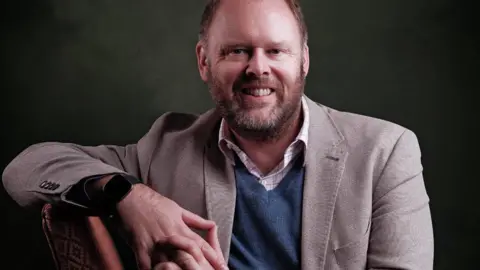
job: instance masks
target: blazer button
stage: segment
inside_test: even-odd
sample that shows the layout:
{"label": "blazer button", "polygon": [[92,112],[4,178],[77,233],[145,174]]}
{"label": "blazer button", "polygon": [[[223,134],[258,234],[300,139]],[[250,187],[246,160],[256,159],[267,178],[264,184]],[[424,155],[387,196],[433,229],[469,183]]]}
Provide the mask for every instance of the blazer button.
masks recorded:
{"label": "blazer button", "polygon": [[46,181],[43,181],[40,185],[39,187],[42,188],[44,188],[45,190],[47,183]]}

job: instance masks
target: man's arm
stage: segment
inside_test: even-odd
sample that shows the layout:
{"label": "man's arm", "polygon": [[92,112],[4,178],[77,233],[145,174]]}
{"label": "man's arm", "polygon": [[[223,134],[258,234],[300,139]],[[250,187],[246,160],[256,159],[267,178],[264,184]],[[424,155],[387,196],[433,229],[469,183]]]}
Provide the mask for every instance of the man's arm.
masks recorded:
{"label": "man's arm", "polygon": [[[45,202],[78,204],[82,200],[88,209],[88,200],[82,199],[86,191],[98,198],[104,193],[98,191],[109,185],[114,180],[107,182],[109,177],[115,174],[126,174],[138,178],[145,174],[152,152],[161,141],[161,135],[167,116],[158,119],[150,132],[135,145],[129,145],[124,147],[116,146],[104,146],[89,147],[72,144],[60,143],[43,143],[30,146],[12,160],[5,170],[2,178],[5,189],[16,202],[22,206],[29,207],[42,206]],[[116,215],[116,226],[120,226],[126,234],[128,242],[134,251],[140,269],[151,269],[152,263],[151,256],[152,250],[166,246],[175,247],[190,254],[198,261],[206,260],[216,269],[225,269],[225,261],[220,251],[216,250],[192,229],[207,231],[215,230],[216,224],[182,208],[172,200],[158,193],[146,185],[134,185],[126,195],[112,205],[111,201],[104,205],[105,198],[96,201],[90,209],[95,210],[102,209],[105,205],[109,209],[114,208]],[[94,206],[102,204],[98,209]]]}
{"label": "man's arm", "polygon": [[394,269],[425,270],[433,269],[433,258],[434,252],[433,231],[428,197],[422,175],[421,154],[417,138],[412,131],[406,130],[399,139],[393,149],[374,190],[373,198],[372,223],[368,256],[368,269]]}
{"label": "man's arm", "polygon": [[2,178],[5,189],[14,200],[22,206],[27,207],[41,206],[46,202],[53,203],[64,202],[78,204],[85,206],[81,197],[83,189],[83,180],[98,176],[99,177],[119,173],[125,173],[140,178],[140,171],[136,145],[120,146],[108,146],[104,145],[92,147],[63,143],[54,143],[50,142],[32,145],[23,151],[11,161],[4,170]]}

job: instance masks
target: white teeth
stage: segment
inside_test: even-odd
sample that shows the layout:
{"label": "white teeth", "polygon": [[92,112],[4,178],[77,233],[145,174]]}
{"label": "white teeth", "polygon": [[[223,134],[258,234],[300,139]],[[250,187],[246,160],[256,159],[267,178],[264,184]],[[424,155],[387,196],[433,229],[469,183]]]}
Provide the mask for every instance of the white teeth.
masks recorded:
{"label": "white teeth", "polygon": [[257,97],[270,95],[272,92],[272,90],[270,89],[245,89],[245,93],[252,95]]}

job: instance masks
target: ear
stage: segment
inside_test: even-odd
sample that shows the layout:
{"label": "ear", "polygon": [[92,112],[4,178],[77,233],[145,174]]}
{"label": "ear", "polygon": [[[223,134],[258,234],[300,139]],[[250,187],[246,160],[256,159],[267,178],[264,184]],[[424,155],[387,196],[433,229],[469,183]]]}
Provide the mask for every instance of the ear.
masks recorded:
{"label": "ear", "polygon": [[305,76],[307,76],[309,69],[309,48],[307,44],[304,44],[303,55],[303,66],[302,66]]}
{"label": "ear", "polygon": [[199,41],[196,46],[196,52],[198,68],[201,79],[205,82],[209,81],[208,80],[208,75],[207,77],[208,71],[208,65],[207,60],[206,49],[204,43],[205,42]]}

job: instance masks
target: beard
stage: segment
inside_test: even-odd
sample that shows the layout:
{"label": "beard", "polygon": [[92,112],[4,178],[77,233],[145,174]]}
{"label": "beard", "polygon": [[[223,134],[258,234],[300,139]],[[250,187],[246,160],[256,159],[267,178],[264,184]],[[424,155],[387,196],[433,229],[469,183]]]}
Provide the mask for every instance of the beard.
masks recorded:
{"label": "beard", "polygon": [[[231,129],[244,138],[260,142],[274,141],[281,137],[285,130],[293,125],[294,121],[300,116],[301,108],[301,100],[304,90],[305,82],[305,78],[303,70],[303,63],[301,63],[298,74],[291,89],[288,89],[288,95],[282,84],[275,78],[271,76],[250,78],[244,75],[239,77],[234,83],[232,88],[223,85],[219,79],[212,72],[209,66],[208,85],[212,97],[220,114]],[[255,104],[243,102],[242,93],[242,85],[246,84],[253,85],[270,85],[275,90],[270,94],[276,96],[274,105],[270,106],[269,110],[260,114],[255,114],[251,111],[260,109],[267,104],[255,103]]]}

